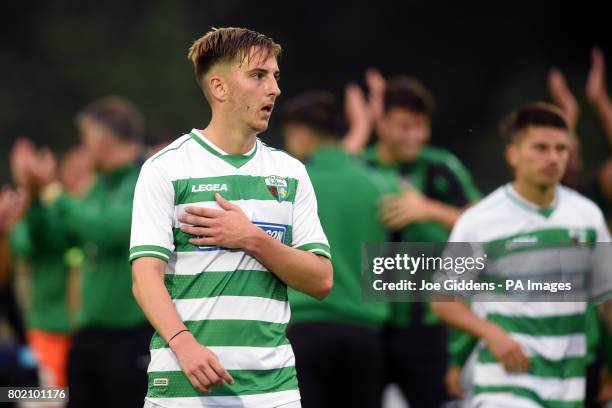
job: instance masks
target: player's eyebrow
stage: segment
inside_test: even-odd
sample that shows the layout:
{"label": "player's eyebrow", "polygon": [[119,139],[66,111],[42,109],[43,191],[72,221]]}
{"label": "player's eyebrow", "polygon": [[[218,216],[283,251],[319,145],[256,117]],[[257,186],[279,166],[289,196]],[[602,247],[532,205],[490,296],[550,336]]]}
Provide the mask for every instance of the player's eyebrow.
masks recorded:
{"label": "player's eyebrow", "polygon": [[[269,70],[262,68],[254,68],[252,69],[248,71],[247,70],[248,74],[257,73],[261,73],[265,75],[269,74]],[[274,76],[277,81],[280,77],[280,72],[279,70],[275,70],[273,73]]]}

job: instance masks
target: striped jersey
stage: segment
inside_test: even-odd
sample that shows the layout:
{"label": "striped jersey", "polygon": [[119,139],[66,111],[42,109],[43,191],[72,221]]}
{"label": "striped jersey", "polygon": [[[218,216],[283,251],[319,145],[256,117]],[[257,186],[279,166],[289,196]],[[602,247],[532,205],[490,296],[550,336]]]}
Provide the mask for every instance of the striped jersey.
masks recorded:
{"label": "striped jersey", "polygon": [[[474,396],[471,407],[501,407],[524,408],[547,407],[582,407],[584,403],[586,355],[587,351],[586,322],[587,303],[582,301],[566,302],[553,302],[501,301],[497,302],[472,302],[472,308],[476,314],[497,324],[519,343],[531,363],[526,373],[508,373],[481,341],[478,345],[476,362],[473,373]],[[541,209],[519,196],[511,183],[497,189],[461,216],[451,234],[450,241],[482,243],[483,249],[509,279],[557,273],[560,268],[583,270],[583,265],[559,264],[559,259],[571,260],[577,243],[610,242],[610,235],[600,209],[592,202],[571,189],[561,186],[556,187],[554,204],[548,209]],[[612,291],[612,278],[599,276],[597,288],[590,295],[595,298],[604,296]],[[557,254],[557,263],[550,262],[551,254]],[[537,263],[543,259],[549,261]]]}
{"label": "striped jersey", "polygon": [[203,393],[194,388],[181,370],[174,354],[157,332],[152,337],[147,403],[164,407],[272,407],[300,400],[293,351],[284,333],[291,316],[286,285],[254,258],[242,251],[213,246],[195,246],[189,243],[191,236],[182,232],[178,219],[187,205],[220,209],[215,200],[216,192],[242,209],[250,220],[274,238],[295,248],[330,257],[330,249],[317,215],[317,203],[311,183],[303,165],[284,152],[269,147],[258,139],[251,151],[244,155],[228,155],[205,138],[199,131],[195,130],[179,138],[144,164],[135,190],[130,251],[130,261],[142,257],[155,257],[167,262],[164,281],[179,315],[196,339],[214,352],[235,380],[235,385],[215,386],[210,393]]}

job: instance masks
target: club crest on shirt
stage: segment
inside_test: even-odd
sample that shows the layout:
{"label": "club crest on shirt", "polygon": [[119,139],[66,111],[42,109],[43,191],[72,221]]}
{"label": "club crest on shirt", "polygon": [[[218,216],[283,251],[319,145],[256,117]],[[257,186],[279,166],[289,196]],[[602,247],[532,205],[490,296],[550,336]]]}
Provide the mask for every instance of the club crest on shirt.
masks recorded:
{"label": "club crest on shirt", "polygon": [[288,184],[286,179],[279,176],[272,175],[265,178],[265,184],[267,185],[268,189],[272,195],[276,198],[279,203],[285,200],[288,194]]}
{"label": "club crest on shirt", "polygon": [[588,242],[588,233],[586,229],[584,228],[571,228],[568,233],[570,238],[570,239],[574,245],[584,244]]}

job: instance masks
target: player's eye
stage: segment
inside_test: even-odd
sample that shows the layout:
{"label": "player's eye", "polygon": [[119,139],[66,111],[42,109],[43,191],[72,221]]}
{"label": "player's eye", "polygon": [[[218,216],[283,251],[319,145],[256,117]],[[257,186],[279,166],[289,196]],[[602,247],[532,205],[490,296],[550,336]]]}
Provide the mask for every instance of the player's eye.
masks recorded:
{"label": "player's eye", "polygon": [[251,75],[257,79],[263,79],[265,76],[265,74],[261,72],[256,72]]}
{"label": "player's eye", "polygon": [[543,144],[538,144],[534,145],[534,148],[539,151],[542,152],[546,150],[547,146]]}

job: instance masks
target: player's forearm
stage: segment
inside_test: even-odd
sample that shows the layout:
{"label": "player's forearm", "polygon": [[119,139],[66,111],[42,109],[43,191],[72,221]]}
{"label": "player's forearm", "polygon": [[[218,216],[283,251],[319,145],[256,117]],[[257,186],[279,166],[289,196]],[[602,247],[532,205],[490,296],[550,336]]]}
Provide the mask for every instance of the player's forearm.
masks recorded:
{"label": "player's forearm", "polygon": [[58,208],[61,215],[70,231],[75,235],[81,239],[104,245],[124,245],[126,239],[130,234],[130,230],[132,209],[131,202],[127,202],[104,208],[93,208],[64,194],[54,203]]}
{"label": "player's forearm", "polygon": [[434,313],[440,320],[455,328],[470,334],[479,338],[485,339],[491,332],[494,328],[492,323],[482,319],[472,312],[470,308],[462,302],[456,300],[454,301],[444,301],[432,302],[431,306]]}
{"label": "player's forearm", "polygon": [[101,207],[88,205],[81,200],[70,197],[56,182],[45,188],[39,195],[47,212],[51,207],[62,220],[65,227],[80,240],[93,242],[100,245],[119,246],[126,246],[125,237],[129,237],[132,211],[132,197],[127,198],[111,206]]}
{"label": "player's forearm", "polygon": [[32,241],[30,232],[26,218],[14,226],[14,227],[9,236],[10,248],[13,253],[15,257],[27,258],[32,255],[33,249]]}
{"label": "player's forearm", "polygon": [[353,124],[343,138],[341,142],[343,148],[348,152],[354,154],[358,154],[362,152],[364,148],[367,144],[372,130],[371,127],[365,120],[364,123]]}
{"label": "player's forearm", "polygon": [[598,312],[602,323],[606,331],[609,335],[612,334],[612,299],[610,299],[598,305]]}
{"label": "player's forearm", "polygon": [[611,146],[612,146],[612,102],[609,97],[605,97],[598,101],[594,106],[599,116]]}
{"label": "player's forearm", "polygon": [[476,346],[478,341],[477,338],[470,334],[453,328],[449,331],[448,348],[449,360],[451,365],[458,367],[463,367],[465,363]]}
{"label": "player's forearm", "polygon": [[10,255],[10,249],[8,236],[4,233],[0,231],[0,287],[2,287],[9,276],[10,272],[10,264],[11,260]]}
{"label": "player's forearm", "polygon": [[290,287],[321,300],[331,291],[333,283],[333,274],[331,262],[326,258],[307,251],[298,250],[283,244],[262,231],[252,238],[244,249]]}
{"label": "player's forearm", "polygon": [[163,281],[163,276],[166,264],[162,261],[154,258],[145,257],[136,259],[132,264],[133,290],[134,297],[151,324],[167,343],[173,335],[186,328],[185,325],[178,314]]}
{"label": "player's forearm", "polygon": [[430,214],[430,219],[438,222],[451,230],[453,228],[456,222],[463,212],[463,209],[446,204],[439,201],[429,199],[428,202],[428,210]]}

